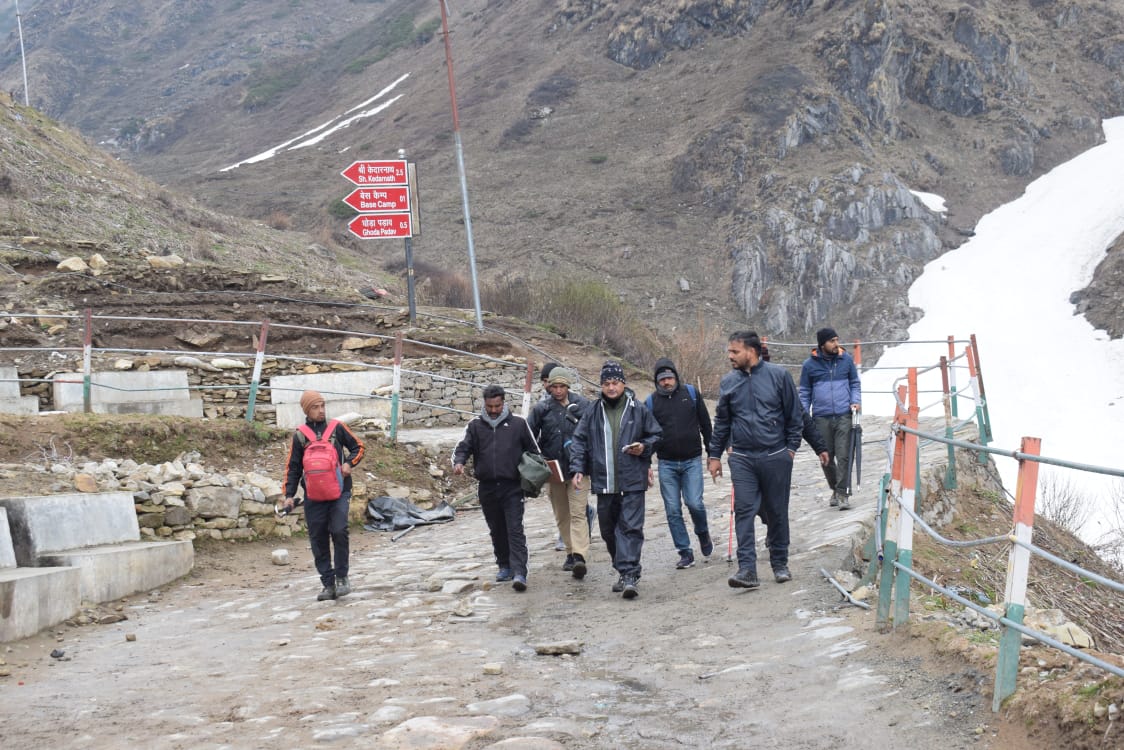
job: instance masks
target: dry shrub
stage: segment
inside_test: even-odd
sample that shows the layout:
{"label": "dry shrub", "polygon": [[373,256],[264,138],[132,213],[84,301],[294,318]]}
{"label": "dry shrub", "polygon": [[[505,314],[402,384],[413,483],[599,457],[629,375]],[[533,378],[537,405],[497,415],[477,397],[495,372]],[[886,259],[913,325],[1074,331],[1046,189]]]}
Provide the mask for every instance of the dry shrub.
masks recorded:
{"label": "dry shrub", "polygon": [[728,336],[719,326],[710,324],[700,315],[694,327],[682,329],[671,335],[670,356],[675,363],[682,382],[694,384],[706,397],[717,397],[719,381],[730,369],[728,360],[725,354]]}
{"label": "dry shrub", "polygon": [[1039,513],[1072,534],[1077,535],[1089,520],[1092,508],[1088,497],[1083,495],[1073,480],[1052,470],[1047,469],[1042,472],[1038,485],[1039,505]]}
{"label": "dry shrub", "polygon": [[273,211],[266,220],[267,225],[274,229],[286,231],[292,229],[293,223],[291,216],[282,211]]}

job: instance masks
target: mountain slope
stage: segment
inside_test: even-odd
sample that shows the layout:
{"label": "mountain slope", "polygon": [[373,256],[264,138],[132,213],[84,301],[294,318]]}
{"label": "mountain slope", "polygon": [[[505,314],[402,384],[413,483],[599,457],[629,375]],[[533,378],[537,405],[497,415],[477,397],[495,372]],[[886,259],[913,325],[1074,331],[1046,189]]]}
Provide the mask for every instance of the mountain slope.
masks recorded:
{"label": "mountain slope", "polygon": [[[634,306],[652,309],[657,328],[705,319],[723,328],[750,324],[773,336],[800,337],[827,320],[854,337],[900,337],[913,318],[904,293],[924,263],[959,243],[983,213],[1016,195],[1032,178],[1102,139],[1098,120],[1124,113],[1124,25],[1119,7],[1099,2],[945,2],[762,0],[702,0],[610,3],[593,0],[478,0],[451,4],[451,37],[476,253],[484,278],[524,276],[545,271],[608,279]],[[285,213],[299,228],[327,228],[335,241],[364,253],[375,267],[398,258],[398,244],[353,241],[333,211],[349,187],[337,173],[355,158],[388,158],[404,147],[418,166],[423,224],[414,248],[417,260],[468,272],[438,3],[414,1],[269,3],[253,0],[120,4],[41,0],[27,19],[34,104],[110,144],[142,171],[207,203],[256,218]],[[378,104],[402,98],[316,144],[228,171],[220,170],[306,133],[374,96],[406,75]],[[931,213],[909,190],[938,193],[949,201],[947,217]],[[16,89],[17,62],[8,43],[2,81]]]}

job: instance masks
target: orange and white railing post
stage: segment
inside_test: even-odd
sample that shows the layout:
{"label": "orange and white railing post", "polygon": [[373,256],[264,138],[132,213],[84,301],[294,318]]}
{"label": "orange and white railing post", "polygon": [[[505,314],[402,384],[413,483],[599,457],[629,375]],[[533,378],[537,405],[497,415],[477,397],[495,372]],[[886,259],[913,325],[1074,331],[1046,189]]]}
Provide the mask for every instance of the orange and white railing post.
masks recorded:
{"label": "orange and white railing post", "polygon": [[[1038,461],[1020,456],[1014,511],[1014,539],[1024,544],[1031,544],[1033,532],[1035,499],[1039,468]],[[1008,570],[1005,594],[1006,618],[1019,625],[1023,624],[1031,551],[1020,544],[1012,544],[1009,555]],[[1019,631],[1001,623],[1001,630],[993,707],[993,711],[998,711],[1003,700],[1012,694],[1015,689],[1022,635]],[[1041,439],[1033,437],[1023,437],[1021,444],[1021,453],[1030,456],[1041,456]]]}
{"label": "orange and white railing post", "polygon": [[392,443],[396,443],[400,413],[401,374],[403,353],[403,333],[399,332],[395,337],[393,374],[392,379],[391,409],[390,424],[390,438]]}
{"label": "orange and white railing post", "polygon": [[260,384],[269,325],[269,320],[262,320],[260,334],[255,356],[255,361],[250,384],[246,417],[247,422],[253,422],[256,400]]}

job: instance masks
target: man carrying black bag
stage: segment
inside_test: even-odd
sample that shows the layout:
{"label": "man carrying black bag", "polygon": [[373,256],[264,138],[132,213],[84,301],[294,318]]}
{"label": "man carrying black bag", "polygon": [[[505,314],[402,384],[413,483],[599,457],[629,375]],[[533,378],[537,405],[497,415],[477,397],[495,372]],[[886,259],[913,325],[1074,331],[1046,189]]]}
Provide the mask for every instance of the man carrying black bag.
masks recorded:
{"label": "man carrying black bag", "polygon": [[452,460],[454,475],[463,475],[465,464],[472,458],[480,503],[490,534],[498,570],[495,581],[500,582],[512,581],[514,590],[521,592],[527,589],[528,552],[523,523],[525,495],[521,483],[519,464],[524,452],[540,453],[525,419],[511,414],[505,402],[506,393],[502,386],[492,384],[483,390],[484,408],[466,427],[464,436],[455,449]]}

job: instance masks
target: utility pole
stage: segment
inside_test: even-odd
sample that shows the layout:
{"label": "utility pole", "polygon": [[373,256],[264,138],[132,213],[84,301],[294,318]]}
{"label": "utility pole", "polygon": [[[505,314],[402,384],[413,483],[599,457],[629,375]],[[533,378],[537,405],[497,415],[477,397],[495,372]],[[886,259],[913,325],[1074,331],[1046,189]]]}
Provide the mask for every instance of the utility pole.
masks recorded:
{"label": "utility pole", "polygon": [[459,120],[456,100],[453,65],[447,18],[447,0],[440,0],[441,15],[453,121],[455,148],[462,195],[463,211],[467,237],[467,247],[469,260],[477,331],[483,331],[483,325],[474,247],[462,145],[459,127]]}
{"label": "utility pole", "polygon": [[18,0],[15,0],[15,5],[17,24],[21,55],[23,78],[23,86],[24,90],[25,106],[29,106],[29,96],[27,72],[26,59],[24,48],[21,17]]}

